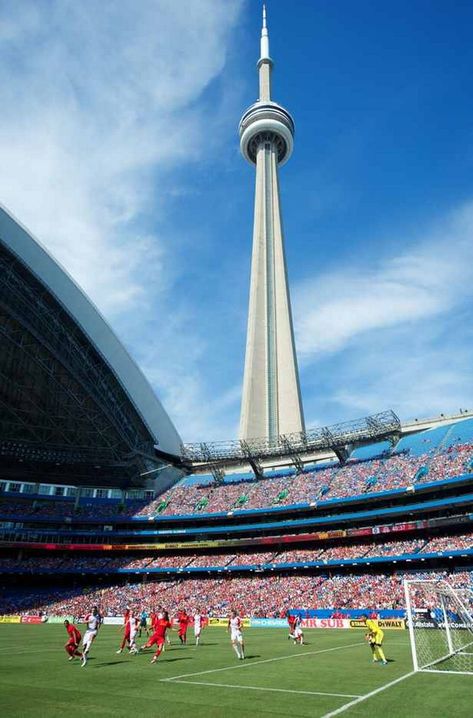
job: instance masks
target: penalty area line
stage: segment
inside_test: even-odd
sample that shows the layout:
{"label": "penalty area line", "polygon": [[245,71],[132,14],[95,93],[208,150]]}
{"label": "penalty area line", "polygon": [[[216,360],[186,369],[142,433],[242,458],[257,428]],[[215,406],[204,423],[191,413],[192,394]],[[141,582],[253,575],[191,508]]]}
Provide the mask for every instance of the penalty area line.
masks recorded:
{"label": "penalty area line", "polygon": [[387,683],[374,690],[347,703],[342,706],[341,707],[322,716],[322,718],[332,718],[341,714],[358,704],[372,697],[397,684],[414,675],[415,675],[416,671],[412,671],[394,680]]}
{"label": "penalty area line", "polygon": [[313,651],[304,652],[256,661],[246,660],[242,663],[237,664],[220,668],[212,669],[159,679],[163,682],[172,682],[180,679],[231,670],[234,670],[277,661],[326,653],[364,645],[364,643],[356,642],[357,643],[346,644],[339,646]]}
{"label": "penalty area line", "polygon": [[187,684],[226,688],[244,690],[266,691],[295,694],[319,696],[354,698],[360,698],[361,696],[354,694],[334,693],[328,692],[287,689],[267,687],[260,687],[245,685],[227,684],[215,683],[211,682],[174,679],[173,683]]}

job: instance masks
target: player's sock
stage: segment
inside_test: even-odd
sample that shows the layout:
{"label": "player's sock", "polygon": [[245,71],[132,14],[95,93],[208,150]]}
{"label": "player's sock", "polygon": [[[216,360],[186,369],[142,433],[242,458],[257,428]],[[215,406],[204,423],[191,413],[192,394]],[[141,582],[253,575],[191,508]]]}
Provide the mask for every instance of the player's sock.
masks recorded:
{"label": "player's sock", "polygon": [[239,659],[240,659],[240,653],[239,648],[236,644],[233,646],[236,654]]}
{"label": "player's sock", "polygon": [[383,649],[379,646],[377,648],[377,653],[382,662],[386,664],[387,662]]}
{"label": "player's sock", "polygon": [[198,635],[196,638],[196,646],[198,646],[200,641],[200,637]]}

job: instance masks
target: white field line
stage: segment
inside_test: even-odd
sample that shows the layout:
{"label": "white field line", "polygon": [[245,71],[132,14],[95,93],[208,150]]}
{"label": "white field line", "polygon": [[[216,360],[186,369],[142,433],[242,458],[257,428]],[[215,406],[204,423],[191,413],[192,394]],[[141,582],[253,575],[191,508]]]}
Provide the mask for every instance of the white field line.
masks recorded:
{"label": "white field line", "polygon": [[410,677],[414,675],[417,671],[412,671],[372,691],[345,704],[339,708],[324,715],[322,718],[332,718],[341,714],[358,704],[376,695]]}
{"label": "white field line", "polygon": [[231,670],[234,670],[266,663],[307,656],[321,654],[341,650],[352,647],[361,646],[365,643],[355,642],[357,643],[346,644],[339,646],[320,650],[294,654],[256,661],[243,661],[245,662],[221,668],[212,669],[165,678],[161,679],[162,682],[170,682],[185,678]]}
{"label": "white field line", "polygon": [[359,698],[361,697],[358,695],[350,694],[300,690],[263,687],[259,687],[243,685],[239,685],[225,684],[201,681],[174,679],[173,683],[187,684],[217,687],[223,687],[232,689],[236,689],[277,692],[295,694],[322,696],[336,697]]}

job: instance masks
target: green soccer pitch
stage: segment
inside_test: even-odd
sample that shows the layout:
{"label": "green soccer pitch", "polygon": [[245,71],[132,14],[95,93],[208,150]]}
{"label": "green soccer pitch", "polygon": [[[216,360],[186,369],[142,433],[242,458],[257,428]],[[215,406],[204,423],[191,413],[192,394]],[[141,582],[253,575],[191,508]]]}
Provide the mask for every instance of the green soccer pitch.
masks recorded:
{"label": "green soccer pitch", "polygon": [[224,628],[207,628],[202,635],[202,644],[196,649],[192,641],[186,646],[179,645],[176,632],[171,633],[172,644],[154,666],[150,664],[151,652],[132,657],[126,652],[116,655],[123,629],[110,626],[103,627],[92,647],[88,664],[82,669],[78,658],[70,662],[63,648],[67,638],[63,625],[0,625],[0,713],[7,718],[100,716],[154,718],[161,716],[168,718],[246,718],[250,716],[286,716],[308,718],[327,718],[340,715],[347,717],[418,718],[444,717],[473,718],[473,677],[456,675],[412,674],[408,632],[386,631],[385,652],[390,664],[386,666],[372,664],[370,650],[363,638],[363,632],[355,630],[306,630],[306,646],[294,646],[283,629],[246,629],[245,634],[247,659],[237,661]]}

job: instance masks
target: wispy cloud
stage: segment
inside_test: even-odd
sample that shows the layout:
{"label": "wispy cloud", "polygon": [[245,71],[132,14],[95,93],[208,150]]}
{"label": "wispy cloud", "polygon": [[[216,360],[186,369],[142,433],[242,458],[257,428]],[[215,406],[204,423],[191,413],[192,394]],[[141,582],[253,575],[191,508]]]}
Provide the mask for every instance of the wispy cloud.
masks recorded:
{"label": "wispy cloud", "polygon": [[311,362],[318,354],[340,350],[360,335],[407,323],[411,324],[448,311],[473,293],[471,281],[473,277],[473,204],[469,204],[454,213],[447,219],[429,229],[403,253],[389,257],[381,257],[372,263],[364,260],[327,275],[321,275],[313,280],[307,280],[297,287],[295,293],[297,344],[303,363]]}
{"label": "wispy cloud", "polygon": [[164,172],[198,157],[204,146],[203,134],[209,120],[195,102],[224,66],[227,40],[238,14],[239,2],[214,3],[210,0],[188,0],[185,9],[170,0],[142,0],[136,13],[136,3],[126,0],[103,3],[89,1],[79,2],[52,1],[47,3],[3,3],[1,12],[0,114],[0,152],[2,159],[0,190],[1,200],[35,232],[105,312],[118,313],[143,299],[152,266],[155,280],[163,275],[162,244],[156,235],[150,236],[143,221],[146,211],[158,216],[167,192],[163,184]]}
{"label": "wispy cloud", "polygon": [[470,408],[473,400],[473,379],[471,373],[471,356],[473,344],[470,316],[473,291],[473,202],[464,205],[414,238],[408,249],[398,255],[381,257],[373,263],[360,261],[333,273],[305,281],[296,291],[296,319],[298,342],[307,389],[306,400],[311,412],[323,413],[327,421],[349,418],[390,407],[406,418]]}
{"label": "wispy cloud", "polygon": [[213,112],[209,114],[204,92],[223,69],[232,33],[238,21],[242,0],[186,0],[185,5],[171,0],[133,0],[84,1],[52,0],[44,4],[26,0],[20,3],[6,1],[0,10],[0,199],[51,251],[107,316],[148,374],[170,414],[186,437],[209,428],[201,409],[205,396],[205,379],[198,373],[199,349],[204,342],[192,325],[192,306],[172,290],[181,269],[174,255],[173,231],[162,230],[168,204],[182,189],[172,172],[203,158],[209,151],[209,132],[216,150],[223,109],[228,101],[228,88],[214,98]]}

